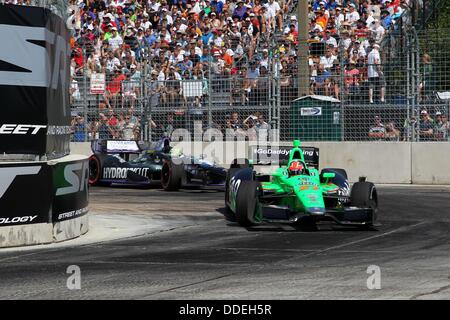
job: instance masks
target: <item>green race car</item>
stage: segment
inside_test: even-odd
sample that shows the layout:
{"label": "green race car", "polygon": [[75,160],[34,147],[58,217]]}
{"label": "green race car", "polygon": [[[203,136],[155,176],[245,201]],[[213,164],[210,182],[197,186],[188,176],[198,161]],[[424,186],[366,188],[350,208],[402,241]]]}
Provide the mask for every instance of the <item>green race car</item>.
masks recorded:
{"label": "green race car", "polygon": [[[225,198],[226,216],[229,220],[236,221],[243,226],[249,226],[267,222],[303,223],[315,226],[316,222],[330,220],[342,225],[347,225],[371,228],[375,225],[378,202],[377,192],[373,183],[365,181],[365,178],[360,178],[359,182],[354,183],[351,189],[345,169],[330,168],[324,169],[319,173],[318,169],[318,149],[309,147],[300,148],[300,140],[294,140],[293,147],[289,150],[277,150],[279,154],[288,154],[287,165],[281,166],[269,175],[260,175],[256,174],[249,160],[234,161],[227,174]],[[311,156],[312,152],[317,153],[316,158],[311,163]],[[277,153],[272,150],[268,152],[263,150],[266,153]]]}

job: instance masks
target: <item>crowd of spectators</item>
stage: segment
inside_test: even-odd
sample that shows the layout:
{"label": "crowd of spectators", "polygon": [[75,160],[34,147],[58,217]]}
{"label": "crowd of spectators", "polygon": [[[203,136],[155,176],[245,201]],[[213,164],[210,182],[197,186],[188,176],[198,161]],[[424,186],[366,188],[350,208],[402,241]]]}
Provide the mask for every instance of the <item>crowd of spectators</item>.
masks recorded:
{"label": "crowd of spectators", "polygon": [[[368,136],[371,140],[407,141],[411,139],[413,134],[415,134],[418,141],[449,141],[450,137],[450,124],[447,116],[440,111],[436,111],[433,116],[425,109],[421,109],[419,116],[419,120],[412,116],[410,119],[406,119],[403,128],[397,128],[395,121],[389,121],[383,124],[383,119],[378,114],[374,118],[374,122],[369,129]],[[403,134],[401,134],[401,129],[403,129]]]}
{"label": "crowd of spectators", "polygon": [[[147,86],[148,101],[152,107],[167,106],[169,111],[187,108],[189,103],[195,106],[201,106],[206,95],[219,91],[225,91],[231,110],[234,106],[267,104],[270,83],[267,78],[269,74],[280,77],[282,101],[289,101],[297,97],[298,87],[297,67],[298,29],[295,0],[69,0],[78,9],[73,11],[67,22],[73,26],[71,43],[72,49],[71,74],[74,80],[71,91],[73,100],[81,99],[79,84],[81,77],[90,78],[93,73],[105,73],[107,81],[106,91],[99,104],[105,107],[104,113],[113,112],[118,119],[126,108],[134,108],[143,97],[143,85]],[[344,96],[359,98],[363,96],[371,103],[385,101],[386,82],[383,71],[380,44],[388,30],[394,27],[411,0],[313,0],[309,2],[310,42],[309,68],[310,94],[328,95],[341,100]],[[184,85],[185,80],[198,80],[199,85],[193,89]],[[109,132],[114,137],[119,137],[119,133]],[[100,115],[94,122],[103,122]]]}

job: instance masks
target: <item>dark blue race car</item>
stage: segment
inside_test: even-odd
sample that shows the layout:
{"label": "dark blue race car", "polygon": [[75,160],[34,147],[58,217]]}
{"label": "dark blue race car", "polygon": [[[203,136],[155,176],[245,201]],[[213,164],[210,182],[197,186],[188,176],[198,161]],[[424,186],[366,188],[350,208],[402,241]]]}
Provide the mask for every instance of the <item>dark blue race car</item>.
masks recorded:
{"label": "dark blue race car", "polygon": [[91,147],[93,153],[89,160],[90,173],[89,184],[107,186],[113,184],[142,185],[161,185],[166,191],[175,191],[181,188],[194,186],[205,187],[224,188],[227,170],[203,159],[185,155],[171,148],[169,138],[164,137],[149,146],[141,145],[134,141],[110,140],[97,140],[92,142]]}

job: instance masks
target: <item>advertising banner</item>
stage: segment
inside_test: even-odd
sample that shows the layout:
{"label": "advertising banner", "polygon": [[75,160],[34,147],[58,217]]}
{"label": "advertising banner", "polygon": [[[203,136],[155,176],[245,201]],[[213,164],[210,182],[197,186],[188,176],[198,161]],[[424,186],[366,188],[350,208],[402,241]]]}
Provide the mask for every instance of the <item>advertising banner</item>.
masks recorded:
{"label": "advertising banner", "polygon": [[53,197],[52,174],[52,169],[45,163],[40,162],[35,164],[2,164],[0,168],[0,227],[23,224],[48,223],[50,222],[49,214]]}
{"label": "advertising banner", "polygon": [[52,222],[57,222],[74,218],[80,217],[88,212],[88,184],[89,172],[88,159],[82,161],[62,162],[53,166],[53,174],[54,196],[52,214]]}
{"label": "advertising banner", "polygon": [[1,5],[0,10],[0,41],[2,45],[0,52],[0,95],[2,99],[2,116],[0,120],[0,152],[10,154],[24,154],[45,155],[49,158],[56,158],[69,153],[70,131],[70,114],[69,95],[70,73],[69,66],[70,58],[69,33],[62,19],[45,8],[9,5]]}

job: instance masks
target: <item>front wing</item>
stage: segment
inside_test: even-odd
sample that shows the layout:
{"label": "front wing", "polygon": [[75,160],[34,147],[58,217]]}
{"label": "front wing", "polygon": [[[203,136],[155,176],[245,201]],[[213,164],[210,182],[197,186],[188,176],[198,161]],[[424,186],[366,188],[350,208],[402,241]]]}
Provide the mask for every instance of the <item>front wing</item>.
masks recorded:
{"label": "front wing", "polygon": [[303,217],[308,216],[312,217],[316,221],[333,221],[341,225],[364,226],[369,225],[373,225],[375,218],[375,213],[372,208],[344,207],[341,209],[327,209],[322,213],[315,213],[315,214],[299,212],[292,212],[288,207],[273,205],[267,205],[262,207],[263,215],[263,220],[270,222],[294,223],[302,219]]}

